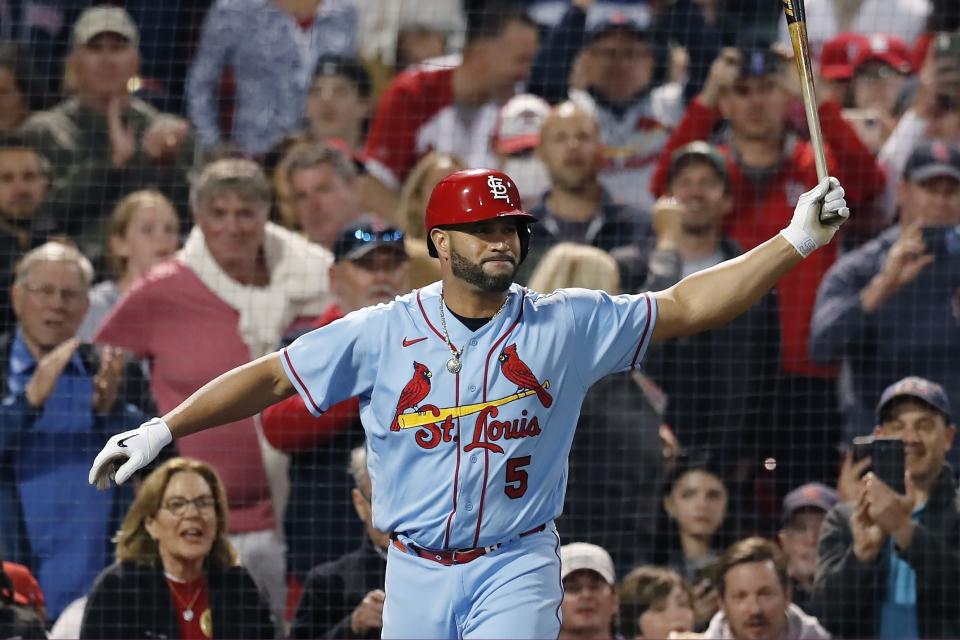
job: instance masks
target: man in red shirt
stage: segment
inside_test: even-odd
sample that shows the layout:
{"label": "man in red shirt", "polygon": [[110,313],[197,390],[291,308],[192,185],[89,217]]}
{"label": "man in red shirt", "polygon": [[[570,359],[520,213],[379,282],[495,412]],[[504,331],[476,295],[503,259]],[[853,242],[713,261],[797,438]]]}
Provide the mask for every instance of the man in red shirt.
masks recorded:
{"label": "man in red shirt", "polygon": [[503,0],[486,3],[482,11],[470,13],[462,59],[439,59],[420,65],[396,77],[381,98],[368,136],[366,149],[368,176],[362,177],[357,191],[365,196],[364,208],[388,217],[395,211],[400,187],[417,160],[431,150],[451,154],[462,159],[467,166],[497,166],[496,154],[491,144],[500,105],[512,96],[518,84],[526,79],[538,45],[537,27],[523,9]]}
{"label": "man in red shirt", "polygon": [[[333,560],[352,550],[364,533],[360,524],[352,515],[354,507],[350,497],[353,482],[343,461],[343,452],[362,444],[364,436],[359,420],[359,404],[356,397],[335,405],[319,418],[312,416],[298,395],[267,408],[262,414],[262,426],[265,436],[272,445],[290,455],[290,495],[285,518],[285,531],[288,548],[288,571],[292,578],[289,603],[296,603],[297,588],[311,568],[323,562]],[[330,280],[336,299],[322,314],[312,320],[308,330],[326,325],[357,309],[388,302],[408,290],[409,261],[404,244],[404,235],[400,230],[388,227],[377,219],[365,218],[349,224],[341,230],[333,246],[336,263],[330,268]]]}
{"label": "man in red shirt", "polygon": [[[767,47],[741,51],[725,49],[714,63],[703,91],[692,101],[664,151],[651,186],[656,195],[664,194],[672,151],[692,141],[710,138],[722,117],[729,123],[717,142],[727,159],[734,207],[725,221],[725,232],[746,250],[755,248],[791,218],[792,203],[807,185],[817,181],[812,144],[788,131],[786,118],[790,100],[782,59]],[[835,370],[813,364],[807,351],[809,328],[818,285],[837,255],[837,245],[832,245],[785,276],[778,284],[781,337],[781,373],[776,392],[775,425],[782,435],[776,442],[783,449],[758,452],[764,457],[782,451],[790,456],[778,460],[778,476],[791,486],[828,477],[838,468],[828,456],[842,421],[836,408]],[[845,186],[848,201],[863,208],[883,191],[885,178],[875,159],[842,116],[841,105],[822,91],[819,112],[831,175],[837,175]],[[857,224],[870,224],[861,218]]]}

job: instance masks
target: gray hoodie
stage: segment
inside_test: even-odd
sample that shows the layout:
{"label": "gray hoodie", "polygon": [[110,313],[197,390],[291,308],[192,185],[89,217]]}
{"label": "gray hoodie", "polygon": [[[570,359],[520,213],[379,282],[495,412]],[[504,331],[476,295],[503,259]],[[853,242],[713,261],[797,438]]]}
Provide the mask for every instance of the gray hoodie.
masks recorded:
{"label": "gray hoodie", "polygon": [[[788,632],[786,640],[827,640],[831,638],[830,634],[819,622],[817,618],[806,613],[792,602],[788,607],[786,615],[788,619]],[[715,614],[702,637],[707,640],[735,640],[727,621],[724,613],[722,610]]]}

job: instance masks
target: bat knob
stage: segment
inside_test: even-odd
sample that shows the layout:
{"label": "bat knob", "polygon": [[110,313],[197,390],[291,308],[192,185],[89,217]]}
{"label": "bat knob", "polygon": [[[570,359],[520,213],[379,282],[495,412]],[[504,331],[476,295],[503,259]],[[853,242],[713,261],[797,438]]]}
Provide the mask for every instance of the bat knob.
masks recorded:
{"label": "bat knob", "polygon": [[834,225],[843,221],[842,215],[841,217],[838,212],[831,212],[821,211],[819,215],[819,219],[822,224],[827,225]]}

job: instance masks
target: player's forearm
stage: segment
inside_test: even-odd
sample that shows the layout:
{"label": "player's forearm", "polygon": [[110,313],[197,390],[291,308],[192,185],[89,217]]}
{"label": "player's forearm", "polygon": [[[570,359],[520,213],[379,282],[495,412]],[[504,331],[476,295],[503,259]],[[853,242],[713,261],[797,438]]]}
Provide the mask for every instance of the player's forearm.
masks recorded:
{"label": "player's forearm", "polygon": [[198,390],[177,407],[163,417],[174,438],[182,437],[193,433],[252,416],[269,406],[292,395],[294,390],[280,364],[279,354],[273,353],[223,374]]}
{"label": "player's forearm", "polygon": [[657,293],[659,316],[654,335],[655,341],[693,334],[725,325],[748,310],[775,285],[780,278],[801,261],[801,257],[788,241],[779,235],[743,255],[687,277],[668,290]]}

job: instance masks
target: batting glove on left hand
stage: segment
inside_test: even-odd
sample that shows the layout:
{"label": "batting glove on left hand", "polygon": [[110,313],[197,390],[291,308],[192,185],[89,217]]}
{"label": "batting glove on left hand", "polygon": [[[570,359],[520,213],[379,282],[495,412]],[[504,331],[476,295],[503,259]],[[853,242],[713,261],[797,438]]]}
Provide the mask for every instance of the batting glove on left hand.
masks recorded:
{"label": "batting glove on left hand", "polygon": [[[790,224],[779,233],[793,245],[800,255],[805,258],[818,248],[829,243],[841,225],[851,215],[844,199],[845,193],[837,178],[829,177],[823,179],[816,187],[800,196]],[[832,224],[823,224],[820,219],[821,211],[827,213],[835,213],[841,219]]]}
{"label": "batting glove on left hand", "polygon": [[[160,418],[153,418],[136,429],[131,430],[112,436],[96,458],[88,474],[88,482],[95,485],[101,490],[108,488],[112,478],[118,485],[122,484],[138,470],[151,462],[159,453],[162,448],[172,441],[172,435],[166,423]],[[120,462],[124,464],[117,467]]]}

